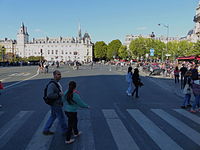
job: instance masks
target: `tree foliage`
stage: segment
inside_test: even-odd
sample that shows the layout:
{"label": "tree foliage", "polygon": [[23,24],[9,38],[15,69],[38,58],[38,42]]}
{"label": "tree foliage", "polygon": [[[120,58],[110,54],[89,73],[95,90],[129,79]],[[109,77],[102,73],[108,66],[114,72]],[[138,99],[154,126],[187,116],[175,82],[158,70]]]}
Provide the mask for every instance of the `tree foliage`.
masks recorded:
{"label": "tree foliage", "polygon": [[121,59],[127,59],[128,55],[127,47],[123,45],[121,45],[121,47],[119,49],[118,54]]}
{"label": "tree foliage", "polygon": [[101,59],[105,59],[106,57],[107,50],[107,46],[105,42],[103,41],[99,41],[95,43],[94,48],[94,52],[95,58]]}
{"label": "tree foliage", "polygon": [[120,40],[116,39],[118,40],[114,40],[112,41],[108,44],[107,55],[108,60],[109,59],[113,59],[113,57],[117,58],[119,55],[118,54],[119,48],[120,48],[122,44]]}

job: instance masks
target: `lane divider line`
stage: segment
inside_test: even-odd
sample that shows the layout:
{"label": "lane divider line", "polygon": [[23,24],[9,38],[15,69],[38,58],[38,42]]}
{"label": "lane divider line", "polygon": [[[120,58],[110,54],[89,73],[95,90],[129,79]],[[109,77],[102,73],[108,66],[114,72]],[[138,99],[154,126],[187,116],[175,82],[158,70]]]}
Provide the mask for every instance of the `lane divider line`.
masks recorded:
{"label": "lane divider line", "polygon": [[34,75],[28,78],[23,80],[10,85],[3,87],[6,89],[10,87],[14,86],[23,82],[33,78],[37,76],[38,74],[39,76],[39,70],[36,71],[38,72]]}

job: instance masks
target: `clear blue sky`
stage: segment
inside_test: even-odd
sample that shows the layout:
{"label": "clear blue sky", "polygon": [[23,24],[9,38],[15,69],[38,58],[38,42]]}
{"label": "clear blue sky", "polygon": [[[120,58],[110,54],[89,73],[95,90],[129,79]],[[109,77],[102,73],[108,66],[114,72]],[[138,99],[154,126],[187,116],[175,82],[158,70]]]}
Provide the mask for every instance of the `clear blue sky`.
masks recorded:
{"label": "clear blue sky", "polygon": [[104,40],[107,43],[115,39],[119,39],[124,43],[125,35],[129,34],[138,35],[138,34],[147,35],[153,31],[157,36],[166,35],[166,28],[156,25],[159,23],[169,24],[170,28],[169,36],[185,36],[190,29],[194,28],[193,18],[196,12],[196,8],[198,4],[198,0],[0,0],[0,39],[8,38],[15,39],[22,21],[27,26],[30,39],[43,37],[47,36],[52,37],[57,37],[61,36],[66,37],[73,37],[77,36],[78,25],[80,21],[82,32],[87,31],[90,35],[93,42]]}

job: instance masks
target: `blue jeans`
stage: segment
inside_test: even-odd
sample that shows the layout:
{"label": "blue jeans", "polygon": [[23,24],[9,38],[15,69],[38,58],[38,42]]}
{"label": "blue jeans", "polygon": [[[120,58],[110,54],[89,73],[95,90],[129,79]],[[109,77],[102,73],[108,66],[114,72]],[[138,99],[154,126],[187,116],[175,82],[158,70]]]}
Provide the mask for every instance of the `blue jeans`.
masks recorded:
{"label": "blue jeans", "polygon": [[59,123],[61,127],[63,133],[66,133],[67,131],[67,125],[65,119],[64,114],[62,110],[62,107],[60,106],[51,106],[51,114],[47,122],[46,123],[43,131],[49,131],[56,118],[60,119],[59,120]]}
{"label": "blue jeans", "polygon": [[190,105],[191,94],[185,94],[183,106]]}
{"label": "blue jeans", "polygon": [[200,96],[200,95],[194,95],[195,97],[195,101],[192,107],[193,109],[194,111],[197,106],[199,106]]}
{"label": "blue jeans", "polygon": [[128,87],[127,91],[130,95],[132,93],[133,89],[133,83],[132,82],[128,82]]}

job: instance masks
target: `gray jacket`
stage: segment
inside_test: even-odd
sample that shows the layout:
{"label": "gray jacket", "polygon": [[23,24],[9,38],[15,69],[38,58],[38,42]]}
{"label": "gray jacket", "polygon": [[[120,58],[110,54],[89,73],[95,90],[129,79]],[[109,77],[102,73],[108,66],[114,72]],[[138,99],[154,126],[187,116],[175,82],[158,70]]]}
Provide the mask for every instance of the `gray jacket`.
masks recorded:
{"label": "gray jacket", "polygon": [[[62,106],[62,95],[60,95],[60,91],[57,87],[55,83],[53,83],[53,82],[49,84],[47,90],[47,97],[49,97],[51,99],[55,99],[54,104],[53,102],[52,106]],[[52,79],[51,81],[58,82],[56,80]]]}

